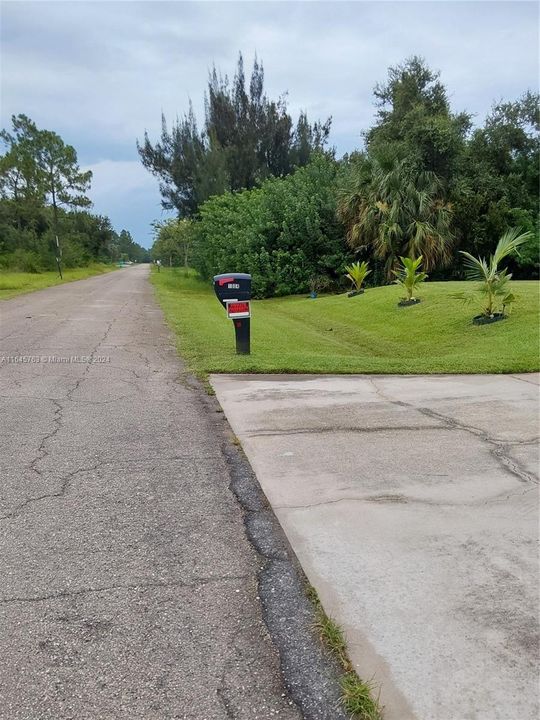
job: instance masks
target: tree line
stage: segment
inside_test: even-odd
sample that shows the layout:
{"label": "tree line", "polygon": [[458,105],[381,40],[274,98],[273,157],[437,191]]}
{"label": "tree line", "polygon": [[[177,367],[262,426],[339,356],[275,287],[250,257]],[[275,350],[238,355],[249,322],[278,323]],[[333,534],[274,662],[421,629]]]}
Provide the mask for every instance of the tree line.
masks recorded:
{"label": "tree line", "polygon": [[89,171],[83,172],[79,167],[76,150],[53,131],[39,129],[33,121],[23,114],[12,117],[12,128],[0,131],[0,138],[5,150],[0,157],[0,268],[34,272],[57,268],[61,275],[62,267],[76,267],[95,261],[113,262],[121,259],[135,261],[149,260],[149,253],[135,242],[128,231],[115,232],[108,217],[90,213],[91,200],[87,197],[93,174]]}
{"label": "tree line", "polygon": [[164,255],[171,264],[191,263],[205,279],[218,272],[245,271],[253,273],[255,293],[260,297],[306,291],[310,286],[339,285],[347,262],[368,260],[373,270],[369,280],[376,284],[391,280],[399,256],[422,257],[431,278],[463,278],[459,250],[486,257],[493,251],[500,236],[513,226],[534,234],[510,264],[515,277],[538,278],[539,96],[529,91],[513,101],[495,103],[482,126],[474,126],[470,113],[453,111],[439,73],[432,70],[423,59],[415,56],[388,70],[387,79],[373,88],[377,111],[373,126],[363,131],[364,146],[338,159],[328,144],[331,120],[311,122],[303,112],[295,125],[288,112],[285,96],[274,102],[265,95],[263,65],[256,60],[248,83],[241,58],[232,83],[213,69],[206,92],[204,124],[200,132],[192,109],[169,130],[164,118],[160,140],[153,144],[147,134],[138,146],[142,162],[159,179],[164,207],[175,210],[178,218],[156,226],[154,257]]}

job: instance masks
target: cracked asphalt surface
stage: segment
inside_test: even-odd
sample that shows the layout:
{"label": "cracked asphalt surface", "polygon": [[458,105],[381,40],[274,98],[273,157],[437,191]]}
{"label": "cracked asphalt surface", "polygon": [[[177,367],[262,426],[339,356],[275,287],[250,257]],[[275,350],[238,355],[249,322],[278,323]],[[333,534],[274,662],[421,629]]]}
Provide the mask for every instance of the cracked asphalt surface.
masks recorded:
{"label": "cracked asphalt surface", "polygon": [[204,411],[200,394],[186,379],[146,279],[148,268],[136,267],[5,301],[0,306],[0,393],[2,401],[0,539],[0,718],[7,720],[48,720],[98,718],[218,720],[228,718],[297,720],[303,716],[283,685],[277,652],[263,622],[258,583],[261,559],[246,538],[241,509],[229,488],[230,476],[210,412]]}

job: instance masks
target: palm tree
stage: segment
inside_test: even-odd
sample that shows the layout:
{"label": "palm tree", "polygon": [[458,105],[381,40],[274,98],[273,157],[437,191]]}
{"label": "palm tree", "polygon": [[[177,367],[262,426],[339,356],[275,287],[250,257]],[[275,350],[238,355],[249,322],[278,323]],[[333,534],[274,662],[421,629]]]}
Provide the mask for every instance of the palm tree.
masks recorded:
{"label": "palm tree", "polygon": [[404,161],[396,162],[390,171],[385,171],[378,162],[373,161],[370,182],[358,184],[341,195],[338,210],[340,218],[348,228],[347,238],[350,245],[357,249],[372,246],[375,256],[386,260],[385,271],[388,279],[392,278],[392,271],[400,255],[415,258],[422,254],[426,270],[432,270],[435,266],[447,264],[451,256],[451,246],[454,238],[450,228],[453,207],[443,199],[441,180],[432,172],[414,172],[408,169]]}
{"label": "palm tree", "polygon": [[[499,298],[503,309],[512,303],[515,299],[508,286],[512,276],[505,268],[499,269],[500,262],[506,257],[516,252],[521,245],[529,240],[532,234],[528,232],[522,233],[520,228],[512,228],[502,235],[493,254],[488,261],[484,258],[477,258],[465,251],[459,251],[465,258],[465,266],[468,279],[481,282],[477,290],[484,298],[484,305],[483,314],[488,317],[494,316],[497,306],[497,298]],[[455,297],[468,300],[469,296],[464,293],[457,293]]]}
{"label": "palm tree", "polygon": [[353,289],[357,292],[359,292],[365,279],[371,272],[366,261],[360,262],[359,261],[347,266],[345,266],[346,276],[353,283]]}
{"label": "palm tree", "polygon": [[410,302],[416,299],[413,294],[418,289],[428,276],[427,273],[420,271],[423,260],[422,255],[415,259],[401,256],[400,258],[401,264],[397,270],[393,270],[393,274],[396,276],[395,283],[402,287],[406,294],[405,301]]}

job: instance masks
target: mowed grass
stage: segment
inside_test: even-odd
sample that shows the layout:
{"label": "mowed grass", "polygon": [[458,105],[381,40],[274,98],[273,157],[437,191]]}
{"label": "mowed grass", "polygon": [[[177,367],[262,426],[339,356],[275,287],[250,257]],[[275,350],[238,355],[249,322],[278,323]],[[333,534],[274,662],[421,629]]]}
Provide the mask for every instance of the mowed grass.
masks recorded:
{"label": "mowed grass", "polygon": [[62,281],[56,271],[37,273],[13,272],[0,270],[0,299],[6,299],[18,295],[42,289],[51,286],[82,279],[115,270],[116,266],[99,263],[95,263],[85,267],[77,268],[72,268],[63,270],[63,279]]}
{"label": "mowed grass", "polygon": [[344,294],[323,296],[314,300],[299,296],[252,301],[251,356],[239,356],[235,354],[234,329],[208,283],[201,282],[192,271],[164,268],[158,273],[154,270],[151,278],[167,320],[177,336],[179,350],[190,369],[203,377],[209,372],[306,373],[500,373],[536,371],[539,365],[539,283],[535,281],[515,281],[512,289],[518,297],[509,319],[489,325],[475,327],[471,321],[481,308],[451,298],[452,293],[471,288],[471,282],[426,282],[419,295],[423,301],[416,306],[399,308],[400,289],[396,285],[367,289],[364,295],[349,298]]}

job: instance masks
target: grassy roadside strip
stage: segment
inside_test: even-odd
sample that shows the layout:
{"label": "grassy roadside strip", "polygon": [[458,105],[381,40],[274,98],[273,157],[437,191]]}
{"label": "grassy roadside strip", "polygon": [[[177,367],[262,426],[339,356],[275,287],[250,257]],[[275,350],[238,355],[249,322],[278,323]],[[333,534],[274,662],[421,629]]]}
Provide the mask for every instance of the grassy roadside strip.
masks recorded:
{"label": "grassy roadside strip", "polygon": [[356,673],[348,656],[345,638],[341,627],[331,618],[327,615],[313,586],[308,585],[306,592],[308,598],[315,608],[315,629],[318,633],[321,641],[336,658],[343,672],[340,682],[342,694],[341,701],[346,712],[350,714],[352,719],[359,720],[383,720],[383,709],[379,702],[379,696],[375,697],[376,687],[374,683],[361,680]]}
{"label": "grassy roadside strip", "polygon": [[326,373],[330,374],[365,373],[410,374],[453,373],[509,373],[536,371],[539,367],[539,283],[535,281],[517,281],[512,285],[517,301],[509,319],[491,325],[473,326],[472,317],[480,310],[474,305],[467,305],[451,297],[453,293],[471,289],[471,282],[429,282],[422,288],[420,305],[407,308],[397,308],[400,291],[395,285],[367,289],[364,295],[348,299],[346,294],[321,296],[315,300],[297,296],[252,301],[251,356],[236,356],[233,327],[214,295],[210,284],[200,281],[193,271],[177,268],[162,268],[160,274],[153,268],[151,279],[168,324],[176,335],[178,348],[189,370],[204,380],[209,373]]}
{"label": "grassy roadside strip", "polygon": [[0,299],[7,299],[22,294],[28,293],[46,288],[52,286],[74,281],[109,272],[117,269],[116,265],[110,265],[102,263],[94,263],[87,266],[78,268],[71,268],[63,270],[63,280],[61,280],[56,271],[50,271],[39,273],[32,273],[5,271],[0,270]]}

